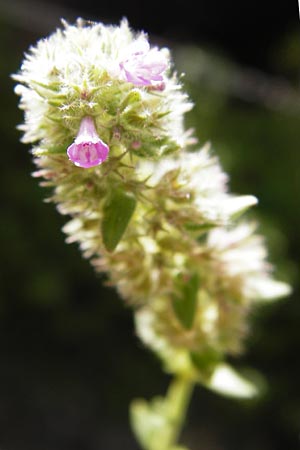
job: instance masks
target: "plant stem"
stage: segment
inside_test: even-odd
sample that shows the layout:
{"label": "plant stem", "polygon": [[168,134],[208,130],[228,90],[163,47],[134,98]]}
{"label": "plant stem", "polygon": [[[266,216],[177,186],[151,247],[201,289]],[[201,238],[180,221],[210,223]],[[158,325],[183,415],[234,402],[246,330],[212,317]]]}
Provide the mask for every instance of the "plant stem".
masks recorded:
{"label": "plant stem", "polygon": [[132,429],[139,443],[144,450],[188,450],[184,447],[180,447],[177,443],[185,421],[187,410],[190,400],[194,384],[190,379],[180,376],[173,379],[170,385],[165,397],[154,397],[150,402],[143,399],[137,399],[132,402],[130,410]]}
{"label": "plant stem", "polygon": [[181,433],[186,417],[187,411],[190,401],[194,385],[192,381],[186,378],[180,377],[176,377],[172,382],[168,390],[167,397],[168,409],[170,422],[171,424],[169,440],[169,447],[176,445]]}

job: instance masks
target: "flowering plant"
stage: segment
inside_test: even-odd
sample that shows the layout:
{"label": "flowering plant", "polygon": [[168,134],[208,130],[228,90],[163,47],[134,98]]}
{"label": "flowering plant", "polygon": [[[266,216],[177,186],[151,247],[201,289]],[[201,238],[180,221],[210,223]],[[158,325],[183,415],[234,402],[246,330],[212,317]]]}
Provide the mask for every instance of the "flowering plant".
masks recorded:
{"label": "flowering plant", "polygon": [[79,21],[74,25],[67,24],[29,50],[19,73],[13,76],[17,80],[16,93],[21,97],[20,106],[24,111],[23,142],[33,144],[32,152],[37,169],[34,175],[43,178],[42,185],[54,188],[50,200],[56,203],[60,213],[68,215],[71,219],[64,227],[68,242],[78,242],[83,255],[90,259],[96,271],[105,273],[109,282],[133,309],[137,333],[143,343],[158,355],[166,371],[175,377],[165,398],[154,399],[150,404],[143,400],[134,401],[131,407],[132,426],[141,446],[148,450],[180,450],[177,440],[193,385],[197,383],[229,395],[251,397],[257,392],[255,385],[243,378],[225,362],[226,355],[241,353],[248,329],[249,313],[257,301],[285,296],[290,292],[285,283],[274,280],[262,236],[256,235],[256,225],[240,218],[245,211],[257,202],[256,197],[232,195],[228,189],[228,178],[208,145],[195,150],[196,138],[184,126],[184,115],[192,106],[172,66],[169,51],[150,46],[146,35],[133,33],[125,20],[118,27]]}

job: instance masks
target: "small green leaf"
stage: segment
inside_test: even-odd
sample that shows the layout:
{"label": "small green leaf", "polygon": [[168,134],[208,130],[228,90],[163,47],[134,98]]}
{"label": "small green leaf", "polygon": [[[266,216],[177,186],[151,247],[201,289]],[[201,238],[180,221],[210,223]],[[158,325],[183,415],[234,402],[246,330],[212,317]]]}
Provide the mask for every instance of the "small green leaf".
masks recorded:
{"label": "small green leaf", "polygon": [[207,348],[200,352],[191,352],[190,355],[191,360],[194,366],[199,372],[202,376],[206,377],[211,376],[217,364],[219,364],[221,360],[221,354],[214,349],[210,348]]}
{"label": "small green leaf", "polygon": [[184,225],[187,230],[192,231],[203,233],[205,233],[216,227],[218,225],[211,223],[205,223],[199,224],[191,222],[188,222]]}
{"label": "small green leaf", "polygon": [[170,155],[179,150],[179,145],[174,142],[171,141],[170,143],[166,144],[163,148],[162,154],[163,156],[167,156]]}
{"label": "small green leaf", "polygon": [[133,128],[139,129],[143,127],[145,125],[146,121],[146,116],[144,116],[140,115],[133,110],[130,110],[122,114],[121,119],[125,127],[130,129]]}
{"label": "small green leaf", "polygon": [[131,426],[136,438],[141,446],[145,450],[149,450],[164,449],[169,450],[169,437],[171,433],[172,424],[171,424],[167,414],[165,398],[154,398],[152,401],[148,402],[143,399],[138,399],[133,401],[130,406],[130,416]]}
{"label": "small green leaf", "polygon": [[40,87],[44,89],[56,92],[58,92],[61,86],[61,83],[57,81],[53,81],[48,84],[43,83],[35,80],[31,80],[31,84],[37,89],[37,87]]}
{"label": "small green leaf", "polygon": [[134,105],[135,106],[140,103],[141,103],[142,99],[141,94],[136,90],[132,90],[134,91],[130,91],[129,93],[122,102],[120,106],[120,109],[123,110],[130,105]]}
{"label": "small green leaf", "polygon": [[136,202],[135,198],[131,195],[119,189],[115,189],[111,194],[108,200],[104,206],[103,213],[104,213],[102,223],[102,237],[105,248],[109,251],[113,251],[116,247],[121,239],[135,210]]}
{"label": "small green leaf", "polygon": [[173,296],[173,308],[176,315],[178,319],[184,328],[189,329],[193,326],[195,312],[197,300],[197,295],[199,287],[199,278],[198,274],[194,273],[190,278],[190,279],[186,281],[181,278],[179,282],[178,290],[179,294]]}

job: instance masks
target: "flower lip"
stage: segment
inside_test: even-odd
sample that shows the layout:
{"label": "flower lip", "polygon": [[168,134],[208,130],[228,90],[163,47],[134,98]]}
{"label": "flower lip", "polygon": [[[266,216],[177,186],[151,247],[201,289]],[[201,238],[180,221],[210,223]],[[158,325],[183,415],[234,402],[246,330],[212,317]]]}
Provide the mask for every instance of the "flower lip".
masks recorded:
{"label": "flower lip", "polygon": [[87,116],[82,119],[78,134],[73,144],[70,145],[67,150],[67,154],[69,158],[76,166],[84,168],[90,168],[101,164],[107,159],[109,151],[108,145],[103,142],[98,135],[95,126],[93,119],[89,116]]}

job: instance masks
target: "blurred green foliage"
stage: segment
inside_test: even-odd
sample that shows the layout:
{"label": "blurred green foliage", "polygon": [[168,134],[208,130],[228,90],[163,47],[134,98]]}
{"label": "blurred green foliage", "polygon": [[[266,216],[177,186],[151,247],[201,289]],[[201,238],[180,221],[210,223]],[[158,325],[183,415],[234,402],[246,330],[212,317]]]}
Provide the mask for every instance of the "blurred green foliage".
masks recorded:
{"label": "blurred green foliage", "polygon": [[[66,220],[56,212],[54,207],[43,202],[47,194],[30,175],[34,168],[27,148],[19,142],[20,134],[15,127],[22,122],[22,114],[18,109],[10,74],[17,71],[24,51],[40,36],[0,20],[1,102],[0,112],[2,205],[1,210],[1,248],[2,270],[0,314],[0,379],[0,448],[17,450],[132,449],[136,448],[127,423],[127,407],[132,398],[163,394],[168,382],[154,356],[144,350],[134,335],[131,314],[112,289],[104,285],[104,278],[96,275],[75,246],[65,246],[61,228]],[[176,46],[171,43],[178,71],[187,73],[183,80],[196,106],[187,119],[188,125],[195,127],[201,144],[209,140],[231,178],[231,190],[241,194],[255,194],[261,201],[251,214],[261,222],[259,230],[265,234],[278,277],[293,284],[294,292],[291,298],[256,310],[252,316],[252,333],[247,343],[245,355],[233,362],[254,367],[266,376],[270,387],[264,398],[255,402],[239,402],[222,398],[200,389],[195,393],[184,440],[194,450],[278,450],[299,448],[298,436],[300,431],[300,362],[298,356],[300,348],[300,317],[298,257],[300,248],[299,170],[300,152],[299,34],[292,32],[277,43],[270,57],[274,70],[272,74],[263,74],[235,65],[224,57],[199,48]]]}

